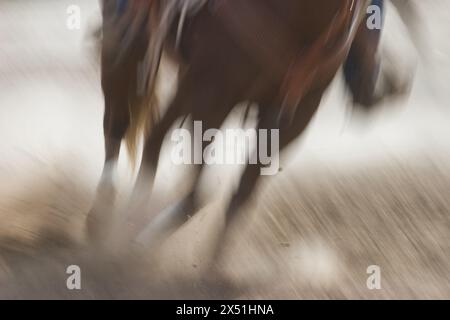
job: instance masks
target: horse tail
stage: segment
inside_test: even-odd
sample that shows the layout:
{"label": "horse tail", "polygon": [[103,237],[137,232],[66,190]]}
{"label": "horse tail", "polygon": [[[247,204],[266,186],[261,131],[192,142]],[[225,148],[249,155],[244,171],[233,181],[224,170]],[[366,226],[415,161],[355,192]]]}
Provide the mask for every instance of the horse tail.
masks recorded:
{"label": "horse tail", "polygon": [[[145,3],[135,3],[136,9],[135,13],[144,10],[148,10],[147,20],[145,26],[149,38],[146,47],[143,61],[138,66],[137,81],[135,89],[136,96],[141,98],[133,99],[129,106],[130,116],[130,123],[127,131],[125,135],[125,141],[129,156],[133,169],[135,168],[137,157],[138,145],[141,138],[145,141],[154,126],[159,120],[160,114],[159,109],[159,105],[156,92],[157,86],[157,77],[161,61],[163,50],[163,44],[168,36],[170,26],[174,19],[176,12],[175,2],[165,2],[157,0]],[[138,6],[146,6],[141,8]]]}
{"label": "horse tail", "polygon": [[[147,11],[147,14],[140,16],[145,19],[145,27],[147,30],[149,39],[145,49],[143,61],[139,62],[137,66],[136,82],[130,97],[129,106],[129,110],[130,122],[124,138],[133,171],[136,167],[138,148],[141,139],[145,142],[151,131],[158,121],[160,117],[159,104],[156,91],[157,74],[159,69],[162,52],[162,44],[156,43],[154,39],[160,36],[154,25],[157,21],[158,5],[157,1],[145,3],[135,3],[130,8],[133,12],[132,17],[136,18],[140,12]],[[127,36],[132,39],[138,36],[139,30],[136,26],[142,26],[142,21],[137,23],[130,28],[130,34]],[[160,42],[164,40],[164,34]]]}
{"label": "horse tail", "polygon": [[176,0],[165,1],[159,0],[151,0],[153,1],[135,3],[136,8],[136,12],[141,12],[146,9],[148,13],[146,27],[149,38],[143,61],[138,67],[136,90],[137,96],[142,98],[138,98],[130,103],[130,124],[125,137],[125,141],[133,168],[136,163],[138,142],[142,136],[145,140],[154,126],[159,120],[159,106],[156,94],[157,84],[157,78],[162,59],[164,43],[169,36],[171,26],[179,19],[178,31],[176,40],[177,46],[180,39],[183,25],[186,15],[194,13],[198,10],[205,4],[207,0],[192,0],[188,1]]}
{"label": "horse tail", "polygon": [[159,120],[160,115],[158,99],[153,91],[143,99],[137,99],[129,105],[130,122],[124,138],[124,141],[127,149],[130,162],[133,170],[136,168],[138,149],[139,144],[141,140],[145,141],[152,129]]}

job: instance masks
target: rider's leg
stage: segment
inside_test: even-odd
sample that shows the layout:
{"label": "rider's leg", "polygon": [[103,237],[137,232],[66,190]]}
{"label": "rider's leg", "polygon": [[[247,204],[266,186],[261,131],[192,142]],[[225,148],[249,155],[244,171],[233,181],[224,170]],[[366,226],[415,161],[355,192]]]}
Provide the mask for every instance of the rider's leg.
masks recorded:
{"label": "rider's leg", "polygon": [[[377,6],[378,10],[366,15],[366,19],[382,19],[377,23],[371,24],[364,22],[361,24],[344,66],[344,74],[346,82],[352,94],[355,103],[366,107],[370,107],[376,103],[377,99],[375,93],[375,88],[380,72],[379,49],[383,22],[384,0],[373,0],[372,5]],[[381,16],[371,16],[377,14],[377,12],[381,12]]]}

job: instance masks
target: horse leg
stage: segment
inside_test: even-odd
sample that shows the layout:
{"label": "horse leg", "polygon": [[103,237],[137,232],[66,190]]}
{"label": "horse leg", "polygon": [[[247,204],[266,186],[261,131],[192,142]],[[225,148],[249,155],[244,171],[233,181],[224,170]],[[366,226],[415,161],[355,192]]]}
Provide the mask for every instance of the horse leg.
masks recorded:
{"label": "horse leg", "polygon": [[[176,229],[183,224],[196,213],[200,205],[200,202],[198,198],[198,193],[203,170],[206,166],[203,160],[199,165],[194,163],[190,165],[192,169],[192,185],[191,189],[186,196],[183,197],[176,205],[177,209],[176,211],[179,217],[175,221],[174,228]],[[205,114],[197,114],[194,109],[194,119],[201,119],[200,115],[204,120],[194,120],[190,124],[190,130],[192,138],[191,142],[191,146],[194,146],[195,141],[193,123],[197,121],[201,122],[202,126],[202,131],[205,132],[210,129],[219,129],[222,125],[227,115],[227,105],[223,102],[224,100],[218,99],[214,103],[212,100],[210,106],[214,106],[214,111],[212,114],[210,109],[204,111],[211,113],[205,118]],[[203,154],[203,150],[213,143],[214,138],[209,141],[202,141],[201,149]],[[204,105],[208,104],[205,100]]]}
{"label": "horse leg", "polygon": [[95,200],[92,208],[88,215],[87,224],[88,235],[90,239],[97,242],[105,237],[105,233],[109,228],[107,228],[116,194],[116,190],[114,186],[114,175],[120,150],[121,143],[129,124],[129,115],[128,110],[127,93],[120,90],[107,90],[105,92],[104,136],[105,144],[105,160],[100,182],[98,186]]}
{"label": "horse leg", "polygon": [[[190,71],[180,79],[179,88],[167,112],[160,121],[154,128],[145,143],[142,162],[133,193],[130,200],[130,215],[127,221],[128,231],[127,239],[133,238],[146,226],[148,218],[145,214],[145,209],[149,200],[149,194],[152,188],[158,164],[160,152],[164,138],[169,130],[177,119],[182,116],[190,113],[199,108],[203,108],[205,112],[221,114],[214,109],[218,106],[218,102],[223,103],[217,98],[223,96],[216,90],[209,90],[214,88],[209,77],[208,81],[202,81],[202,76]],[[194,192],[184,200],[184,208],[190,207],[194,208]],[[200,174],[202,166],[195,165],[197,178]],[[208,87],[208,91],[204,88]]]}
{"label": "horse leg", "polygon": [[[210,83],[207,94],[201,92],[201,99],[194,105],[195,107],[192,113],[193,121],[201,122],[202,128],[202,134],[212,129],[220,129],[220,128],[234,105],[237,101],[233,101],[233,94],[227,94],[225,91],[225,85],[215,84]],[[184,214],[185,218],[189,218],[197,210],[199,205],[197,197],[201,175],[205,166],[205,162],[202,156],[202,161],[200,164],[193,164],[194,170],[194,176],[192,188],[188,195],[186,196],[184,201],[187,205],[184,209]],[[214,137],[209,141],[201,140],[202,146],[201,144],[202,155],[204,150],[214,141]],[[196,143],[195,138],[197,138],[193,136],[192,146]]]}
{"label": "horse leg", "polygon": [[[105,40],[102,45],[101,76],[101,81],[105,102],[105,107],[103,123],[105,146],[105,155],[104,166],[93,207],[88,215],[87,224],[88,237],[97,242],[105,237],[105,232],[110,229],[106,225],[111,222],[111,215],[115,198],[116,192],[113,181],[122,142],[130,126],[130,103],[137,103],[137,84],[138,62],[143,54],[138,48],[117,64],[117,59],[115,51],[116,45],[112,42]],[[109,30],[104,28],[105,32]]]}
{"label": "horse leg", "polygon": [[[154,245],[160,243],[161,239],[168,237],[187,221],[191,216],[195,214],[199,206],[198,195],[198,190],[201,174],[204,168],[204,161],[200,164],[192,164],[194,171],[194,177],[191,191],[181,200],[159,213],[158,215],[145,230],[140,237],[145,242]],[[191,89],[189,97],[183,97],[181,100],[185,102],[190,101],[192,107],[192,116],[194,120],[201,120],[203,132],[209,129],[220,128],[233,104],[227,96],[220,92],[218,88],[223,91],[223,86],[211,85],[210,90],[203,90],[207,86],[202,86],[202,89],[196,88]],[[144,172],[143,176],[145,179],[140,181],[141,184],[139,188],[142,188],[142,183],[148,183],[144,190],[151,188],[151,183],[148,178],[152,179],[157,166],[159,148],[161,141],[161,135],[159,135],[159,139],[154,141],[150,140],[145,151]],[[135,226],[146,226],[148,223],[142,223],[143,217],[141,217],[131,223]],[[210,142],[206,142],[202,141],[202,151]],[[140,231],[134,227],[134,235],[140,234]],[[191,135],[194,140],[196,138]]]}
{"label": "horse leg", "polygon": [[[281,152],[304,131],[315,113],[320,103],[323,92],[323,90],[318,90],[307,94],[299,106],[289,127],[280,127],[279,150],[269,150],[273,156],[274,152]],[[222,236],[226,235],[226,230],[230,228],[237,219],[242,208],[249,200],[260,178],[262,165],[258,161],[258,164],[248,164],[243,174],[238,188],[230,200],[226,210],[225,225]],[[257,129],[272,129],[276,128],[273,109],[268,108],[263,115]],[[218,245],[213,259],[213,263],[223,257],[224,241]],[[269,141],[268,145],[271,145]]]}
{"label": "horse leg", "polygon": [[180,200],[175,203],[170,205],[160,212],[152,219],[145,214],[145,210],[141,206],[146,204],[145,199],[133,200],[133,202],[138,201],[142,201],[139,209],[141,212],[134,213],[128,223],[130,230],[129,239],[137,235],[139,243],[151,244],[154,248],[160,243],[163,238],[170,236],[179,226],[183,225],[196,210],[198,203],[196,188],[195,186],[198,185],[204,165],[202,164],[192,164],[193,172],[193,188]]}
{"label": "horse leg", "polygon": [[177,93],[174,99],[168,109],[159,122],[154,126],[144,144],[144,149],[142,157],[142,162],[138,174],[129,202],[128,210],[129,212],[125,222],[127,230],[125,236],[127,241],[132,240],[140,231],[146,223],[147,218],[146,211],[154,181],[159,160],[160,153],[165,136],[173,124],[179,117],[183,115],[188,99],[188,92],[181,89]]}

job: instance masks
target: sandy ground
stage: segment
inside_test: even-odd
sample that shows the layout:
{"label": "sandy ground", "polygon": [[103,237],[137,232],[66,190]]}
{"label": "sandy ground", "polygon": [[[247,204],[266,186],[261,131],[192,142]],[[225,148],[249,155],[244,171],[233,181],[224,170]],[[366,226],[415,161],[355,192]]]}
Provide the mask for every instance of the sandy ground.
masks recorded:
{"label": "sandy ground", "polygon": [[[229,281],[228,285],[206,282],[207,266],[223,220],[223,200],[236,181],[237,168],[211,168],[205,178],[207,205],[185,226],[155,252],[144,245],[120,250],[112,243],[102,248],[94,248],[87,243],[84,229],[86,214],[91,205],[101,170],[103,155],[101,126],[103,106],[94,47],[86,37],[89,25],[95,23],[98,9],[95,0],[54,1],[1,0],[0,5],[0,240],[0,298],[58,298],[69,299],[92,298],[267,298],[280,299],[317,298],[365,298],[376,299],[399,298],[450,298],[450,201],[447,193],[450,188],[449,94],[446,86],[450,80],[450,59],[448,10],[450,6],[445,0],[432,0],[420,3],[430,46],[426,59],[418,64],[410,97],[384,106],[369,118],[358,115],[348,116],[346,98],[339,78],[328,92],[321,108],[308,131],[283,159],[281,174],[265,179],[237,227],[230,231],[226,240],[227,248],[219,267],[220,274]],[[150,211],[157,211],[171,202],[187,186],[181,168],[175,168],[164,154]],[[385,37],[386,48],[396,53],[396,65],[407,74],[416,61],[414,50],[396,16],[390,10]],[[116,213],[111,213],[112,219],[121,213],[132,183],[132,176],[123,153],[117,180],[120,190]],[[82,7],[82,30],[70,31],[65,26],[67,5],[76,3]],[[82,269],[82,291],[69,291],[66,286],[66,267],[75,264]],[[368,290],[366,268],[377,264],[381,269],[381,290]],[[173,77],[169,72],[163,80],[163,97],[167,101]]]}

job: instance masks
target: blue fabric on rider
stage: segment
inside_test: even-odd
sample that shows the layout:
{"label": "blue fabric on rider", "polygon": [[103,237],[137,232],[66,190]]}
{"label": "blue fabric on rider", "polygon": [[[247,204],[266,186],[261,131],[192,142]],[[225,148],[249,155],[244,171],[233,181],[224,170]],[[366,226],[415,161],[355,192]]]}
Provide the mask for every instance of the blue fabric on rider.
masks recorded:
{"label": "blue fabric on rider", "polygon": [[[381,16],[383,20],[382,23],[384,23],[384,4],[385,0],[372,0],[371,5],[375,5],[375,6],[379,7],[379,8],[381,12]],[[380,29],[374,29],[374,32],[382,33]],[[370,15],[368,12],[367,17],[371,16]]]}
{"label": "blue fabric on rider", "polygon": [[379,7],[380,7],[380,8],[383,12],[384,4],[384,0],[372,0],[371,5],[375,5]]}
{"label": "blue fabric on rider", "polygon": [[116,1],[117,7],[116,5],[118,15],[122,15],[125,11],[128,5],[128,0],[116,0],[117,2]]}

